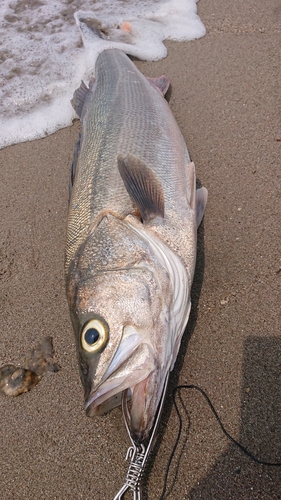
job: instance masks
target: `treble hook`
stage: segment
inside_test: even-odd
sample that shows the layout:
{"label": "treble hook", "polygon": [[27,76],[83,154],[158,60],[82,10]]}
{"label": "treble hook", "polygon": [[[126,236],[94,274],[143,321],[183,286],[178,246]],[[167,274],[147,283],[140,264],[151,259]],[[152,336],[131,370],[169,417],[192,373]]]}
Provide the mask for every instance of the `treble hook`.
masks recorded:
{"label": "treble hook", "polygon": [[129,490],[133,491],[133,500],[141,500],[142,497],[140,484],[144,471],[147,459],[157,430],[161,415],[167,388],[169,375],[167,374],[164,385],[159,405],[157,411],[156,416],[147,446],[143,444],[138,445],[133,439],[131,435],[129,426],[130,418],[127,401],[127,397],[128,389],[122,392],[122,411],[126,429],[132,444],[127,451],[126,460],[130,460],[129,466],[125,482],[123,486],[114,498],[114,500],[122,500],[125,492]]}

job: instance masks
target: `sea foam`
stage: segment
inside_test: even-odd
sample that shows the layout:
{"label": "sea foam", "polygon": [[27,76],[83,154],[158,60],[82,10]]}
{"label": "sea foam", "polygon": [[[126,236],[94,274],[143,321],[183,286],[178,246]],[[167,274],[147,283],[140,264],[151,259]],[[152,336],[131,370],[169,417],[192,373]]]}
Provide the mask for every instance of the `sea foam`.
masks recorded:
{"label": "sea foam", "polygon": [[180,41],[196,39],[205,35],[205,29],[197,13],[196,0],[149,0],[145,1],[99,0],[95,1],[63,0],[52,1],[46,0],[1,0],[0,4],[3,17],[0,27],[1,38],[0,53],[2,84],[0,88],[1,116],[0,125],[0,148],[12,144],[42,137],[71,124],[75,114],[70,103],[74,90],[80,85],[81,80],[88,81],[94,74],[95,61],[101,51],[110,48],[119,48],[129,54],[145,60],[156,60],[165,57],[167,52],[163,40],[168,39]]}

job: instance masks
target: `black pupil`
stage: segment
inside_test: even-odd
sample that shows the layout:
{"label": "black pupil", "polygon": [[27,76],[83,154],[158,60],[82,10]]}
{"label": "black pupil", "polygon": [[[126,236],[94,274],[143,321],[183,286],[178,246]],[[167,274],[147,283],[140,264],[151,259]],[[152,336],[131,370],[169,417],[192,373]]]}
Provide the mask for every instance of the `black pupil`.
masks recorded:
{"label": "black pupil", "polygon": [[90,328],[86,331],[85,336],[85,340],[89,345],[93,345],[96,343],[99,338],[99,333],[97,329],[94,328]]}

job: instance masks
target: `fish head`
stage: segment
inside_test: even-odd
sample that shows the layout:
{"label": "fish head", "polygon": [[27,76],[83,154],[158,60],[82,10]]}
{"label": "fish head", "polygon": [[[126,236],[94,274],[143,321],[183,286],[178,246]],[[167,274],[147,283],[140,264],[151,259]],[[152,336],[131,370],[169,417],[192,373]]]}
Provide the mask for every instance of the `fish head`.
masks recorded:
{"label": "fish head", "polygon": [[136,442],[140,442],[148,436],[153,424],[161,396],[166,375],[170,370],[174,357],[171,327],[172,319],[171,315],[174,296],[173,286],[168,272],[155,255],[151,246],[127,225],[113,217],[107,217],[88,239],[81,252],[75,268],[69,280],[68,294],[73,325],[75,332],[81,380],[84,387],[86,412],[89,417],[101,414],[120,404],[123,391],[127,390],[130,398],[130,432]]}

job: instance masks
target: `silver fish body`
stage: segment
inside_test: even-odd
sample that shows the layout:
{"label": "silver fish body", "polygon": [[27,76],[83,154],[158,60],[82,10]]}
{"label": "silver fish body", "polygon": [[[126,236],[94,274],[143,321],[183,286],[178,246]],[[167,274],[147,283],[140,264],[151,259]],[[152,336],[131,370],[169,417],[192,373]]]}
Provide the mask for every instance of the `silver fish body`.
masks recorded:
{"label": "silver fish body", "polygon": [[73,104],[81,119],[82,131],[76,150],[72,172],[73,184],[69,209],[65,266],[67,295],[75,334],[81,379],[85,390],[86,411],[90,416],[102,413],[119,404],[122,391],[129,389],[131,399],[130,428],[133,437],[138,443],[147,437],[153,424],[166,376],[173,368],[190,310],[190,291],[195,267],[197,227],[202,217],[207,197],[205,188],[196,191],[195,168],[189,157],[185,142],[167,103],[158,87],[162,86],[163,80],[151,82],[139,72],[131,60],[121,51],[113,49],[101,52],[96,63],[96,79],[90,82],[89,90],[83,83],[74,95]]}

